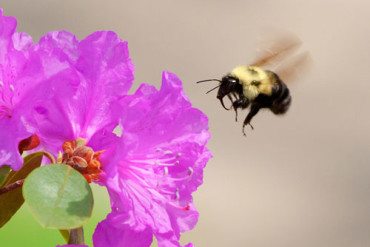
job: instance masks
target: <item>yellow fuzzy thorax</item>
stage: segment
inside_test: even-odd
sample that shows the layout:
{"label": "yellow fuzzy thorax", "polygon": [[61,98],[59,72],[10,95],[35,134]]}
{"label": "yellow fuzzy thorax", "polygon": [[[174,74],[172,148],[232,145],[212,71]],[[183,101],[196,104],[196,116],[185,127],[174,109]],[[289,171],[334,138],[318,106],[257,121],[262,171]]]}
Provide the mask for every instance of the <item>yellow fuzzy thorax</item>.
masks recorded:
{"label": "yellow fuzzy thorax", "polygon": [[[243,93],[249,100],[253,100],[261,93],[267,95],[271,95],[272,89],[272,84],[271,80],[266,71],[258,67],[252,66],[238,66],[232,70],[230,74],[235,77],[239,79],[239,83],[243,85]],[[257,81],[261,83],[257,86],[252,84]]]}

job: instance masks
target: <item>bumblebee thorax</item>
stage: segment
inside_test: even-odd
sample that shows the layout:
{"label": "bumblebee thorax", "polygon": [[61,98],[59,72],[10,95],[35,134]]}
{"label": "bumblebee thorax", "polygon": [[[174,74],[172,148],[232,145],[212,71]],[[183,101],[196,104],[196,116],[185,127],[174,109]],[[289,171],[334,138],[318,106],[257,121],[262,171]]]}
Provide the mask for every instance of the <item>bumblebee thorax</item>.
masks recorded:
{"label": "bumblebee thorax", "polygon": [[232,75],[238,78],[240,82],[249,84],[253,81],[255,80],[257,81],[261,81],[266,78],[267,78],[267,76],[266,72],[262,69],[258,67],[254,66],[238,66],[231,71],[231,75]]}
{"label": "bumblebee thorax", "polygon": [[268,95],[271,95],[272,89],[272,83],[266,71],[258,67],[254,66],[238,66],[232,70],[230,74],[235,77],[239,79],[239,83],[243,85],[243,94],[250,100],[255,99],[260,93]]}

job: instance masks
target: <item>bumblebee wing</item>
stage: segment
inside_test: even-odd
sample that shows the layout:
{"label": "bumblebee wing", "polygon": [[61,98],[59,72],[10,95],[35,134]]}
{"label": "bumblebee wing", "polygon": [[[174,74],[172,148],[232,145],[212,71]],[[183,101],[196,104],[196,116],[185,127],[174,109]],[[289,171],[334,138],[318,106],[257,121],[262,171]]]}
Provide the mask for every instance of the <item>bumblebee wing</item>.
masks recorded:
{"label": "bumblebee wing", "polygon": [[281,66],[277,68],[276,73],[285,83],[289,83],[293,81],[295,81],[303,76],[312,67],[313,61],[308,51],[295,56]]}
{"label": "bumblebee wing", "polygon": [[250,65],[259,67],[271,64],[275,64],[281,61],[281,60],[295,52],[301,45],[303,43],[296,36],[292,35],[288,35],[280,38],[276,40],[270,45],[268,49],[264,49],[264,52]]}

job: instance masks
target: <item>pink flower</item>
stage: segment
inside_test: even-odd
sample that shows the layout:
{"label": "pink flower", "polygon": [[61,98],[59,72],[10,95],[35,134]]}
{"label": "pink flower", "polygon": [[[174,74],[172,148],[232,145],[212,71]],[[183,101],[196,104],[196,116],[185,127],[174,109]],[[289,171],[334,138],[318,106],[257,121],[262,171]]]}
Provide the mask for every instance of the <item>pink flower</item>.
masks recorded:
{"label": "pink flower", "polygon": [[[182,88],[181,81],[173,74],[164,72],[161,90],[146,84],[141,85],[134,95],[127,95],[133,80],[133,69],[126,42],[120,40],[114,32],[96,32],[80,41],[72,34],[67,32],[52,32],[42,37],[39,43],[33,45],[28,35],[15,33],[15,19],[1,16],[0,39],[0,138],[5,141],[0,142],[0,165],[9,164],[16,170],[22,165],[18,150],[19,142],[33,135],[40,143],[40,147],[56,155],[60,152],[59,161],[70,165],[83,174],[89,182],[93,181],[107,187],[111,200],[112,211],[103,222],[98,225],[94,237],[95,247],[138,246],[143,247],[150,246],[154,234],[161,247],[179,246],[180,233],[194,228],[199,216],[192,202],[192,194],[202,182],[203,170],[211,155],[206,146],[209,137],[207,117],[200,111],[192,107]],[[112,132],[120,124],[123,134],[118,136]]]}
{"label": "pink flower", "polygon": [[[202,182],[202,170],[211,155],[205,146],[209,138],[207,117],[197,109],[193,108],[183,92],[180,80],[174,74],[164,73],[162,87],[160,91],[146,84],[142,85],[133,96],[126,96],[133,78],[133,67],[128,56],[127,43],[120,41],[113,32],[96,32],[79,42],[71,34],[64,32],[50,33],[40,41],[38,48],[42,51],[47,51],[42,56],[51,67],[66,67],[61,72],[50,78],[50,87],[40,103],[35,105],[33,113],[34,118],[30,125],[34,126],[44,148],[56,154],[60,151],[64,153],[60,160],[79,170],[89,181],[93,181],[107,187],[111,199],[112,211],[104,221],[100,223],[94,235],[95,246],[150,246],[153,234],[157,238],[160,246],[179,246],[180,233],[192,229],[198,220],[198,214],[192,203],[192,194]],[[117,136],[112,132],[119,123],[123,129],[122,137]],[[49,58],[59,58],[54,61]]]}
{"label": "pink flower", "polygon": [[121,124],[123,131],[122,137],[116,145],[114,155],[108,157],[103,155],[103,168],[105,172],[103,183],[107,186],[111,199],[112,211],[104,221],[99,224],[94,235],[94,246],[98,247],[109,246],[114,247],[125,246],[129,247],[144,246],[150,246],[153,234],[157,238],[159,246],[167,247],[174,246],[179,246],[180,233],[192,229],[198,220],[198,213],[195,209],[192,202],[192,194],[202,182],[203,169],[211,155],[205,146],[209,138],[207,117],[200,111],[192,107],[182,89],[181,82],[174,74],[164,72],[161,90],[157,91],[154,87],[145,84],[140,87],[134,95],[126,97],[123,101],[122,118]]}

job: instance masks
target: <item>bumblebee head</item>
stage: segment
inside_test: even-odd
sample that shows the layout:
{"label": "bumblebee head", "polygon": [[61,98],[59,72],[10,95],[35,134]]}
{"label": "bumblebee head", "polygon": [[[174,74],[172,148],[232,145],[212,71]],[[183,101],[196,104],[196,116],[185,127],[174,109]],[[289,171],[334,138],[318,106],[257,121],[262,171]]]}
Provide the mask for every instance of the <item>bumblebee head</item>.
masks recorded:
{"label": "bumblebee head", "polygon": [[223,98],[229,94],[234,92],[239,94],[243,92],[243,90],[242,86],[239,82],[238,78],[228,74],[221,79],[223,80],[215,79],[210,79],[198,81],[197,83],[199,83],[211,81],[215,81],[219,82],[219,85],[213,88],[205,93],[207,94],[213,91],[218,88],[217,99],[219,99],[221,103],[221,104],[226,110],[230,110],[231,109],[226,107],[223,101]]}
{"label": "bumblebee head", "polygon": [[228,74],[229,75],[224,76],[221,81],[219,87],[219,89],[217,95],[217,99],[219,99],[221,103],[221,104],[226,110],[230,110],[224,105],[223,99],[225,96],[232,92],[237,92],[241,90],[242,90],[242,88],[238,78]]}

